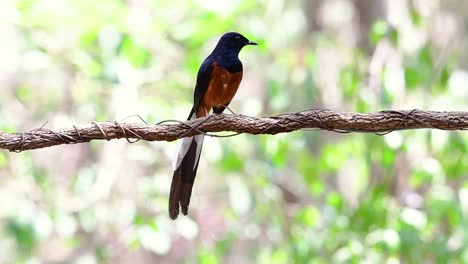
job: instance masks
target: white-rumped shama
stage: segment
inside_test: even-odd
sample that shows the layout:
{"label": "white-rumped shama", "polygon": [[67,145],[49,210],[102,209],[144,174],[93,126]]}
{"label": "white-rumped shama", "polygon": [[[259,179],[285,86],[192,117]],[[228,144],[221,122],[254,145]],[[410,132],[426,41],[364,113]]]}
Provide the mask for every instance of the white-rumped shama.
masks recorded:
{"label": "white-rumped shama", "polygon": [[[242,79],[243,71],[243,66],[238,57],[240,50],[247,45],[257,45],[257,43],[250,41],[239,33],[231,32],[223,35],[213,51],[204,61],[199,69],[194,94],[194,103],[188,118],[188,120],[207,116],[212,108],[214,113],[218,114],[222,113],[229,104],[234,96]],[[171,186],[169,200],[169,214],[171,219],[176,219],[179,213],[179,205],[183,214],[187,214],[194,182],[200,157],[204,135],[198,135],[193,137],[187,137],[182,139],[179,145],[177,156],[174,158],[172,166],[174,171]]]}

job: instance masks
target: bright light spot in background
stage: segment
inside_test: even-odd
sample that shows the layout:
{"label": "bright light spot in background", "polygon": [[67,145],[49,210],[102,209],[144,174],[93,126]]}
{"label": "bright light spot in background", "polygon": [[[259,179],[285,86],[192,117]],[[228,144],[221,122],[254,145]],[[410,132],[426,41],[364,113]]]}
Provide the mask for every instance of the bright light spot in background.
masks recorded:
{"label": "bright light spot in background", "polygon": [[77,261],[74,263],[79,264],[96,264],[98,263],[95,257],[92,253],[88,253],[79,257]]}
{"label": "bright light spot in background", "polygon": [[33,72],[48,68],[51,64],[51,60],[47,54],[39,51],[28,51],[24,56],[24,62],[23,64],[26,71],[30,71]]}
{"label": "bright light spot in background", "polygon": [[449,139],[449,133],[451,132],[439,130],[432,130],[431,133],[432,134],[431,139],[431,143],[433,150],[440,152],[443,148],[447,143]]}
{"label": "bright light spot in background", "polygon": [[386,263],[389,264],[400,264],[400,260],[396,257],[390,257],[388,258]]}
{"label": "bright light spot in background", "polygon": [[0,50],[0,59],[2,63],[0,63],[0,73],[8,72],[12,72],[16,70],[19,66],[21,62],[18,55],[20,52],[21,43],[19,42],[19,38],[16,33],[13,27],[9,26],[10,25],[0,23],[0,43],[2,43],[2,46]]}
{"label": "bright light spot in background", "polygon": [[400,238],[395,230],[391,229],[384,229],[382,233],[383,240],[390,246],[394,248],[398,247],[400,243]]}
{"label": "bright light spot in background", "polygon": [[152,181],[152,188],[159,193],[165,193],[169,194],[170,190],[170,187],[172,179],[172,170],[170,171],[156,174],[153,178]]}
{"label": "bright light spot in background", "polygon": [[377,230],[370,232],[366,238],[366,243],[369,244],[373,245],[377,244],[381,242],[385,242],[387,245],[393,249],[396,249],[400,244],[400,239],[398,234],[395,230],[391,229],[377,229]]}
{"label": "bright light spot in background", "polygon": [[417,51],[425,44],[427,39],[427,35],[425,31],[412,23],[408,4],[409,4],[407,0],[392,0],[387,2],[388,18],[389,23],[397,28],[399,32],[399,42],[400,46],[405,52],[409,53],[413,53]]}
{"label": "bright light spot in background", "polygon": [[256,238],[260,235],[260,231],[259,227],[255,224],[250,224],[246,226],[244,230],[244,234],[247,238],[251,239],[255,239]]}
{"label": "bright light spot in background", "polygon": [[410,19],[410,16],[408,10],[408,1],[406,0],[388,0],[387,3],[387,19],[391,25],[396,26],[398,26],[411,23],[409,17]]}
{"label": "bright light spot in background", "polygon": [[421,15],[424,16],[429,16],[436,11],[437,11],[437,8],[439,8],[439,0],[413,0],[413,3],[416,8]]}
{"label": "bright light spot in background", "polygon": [[205,137],[203,147],[202,153],[202,157],[210,161],[217,162],[221,159],[222,153],[221,140],[218,138],[209,137]]}
{"label": "bright light spot in background", "polygon": [[384,139],[386,143],[389,147],[393,149],[397,149],[402,145],[403,141],[403,137],[401,133],[396,131],[393,132],[388,134],[387,133],[384,137]]}
{"label": "bright light spot in background", "polygon": [[405,203],[409,206],[413,208],[418,208],[424,205],[424,198],[420,195],[418,193],[412,192],[404,192],[402,196]]}
{"label": "bright light spot in background", "polygon": [[402,49],[406,52],[410,54],[413,54],[421,50],[426,43],[428,37],[426,32],[422,29],[417,27],[417,26],[410,24],[404,24],[404,25],[400,30],[401,33],[400,36],[399,42]]}
{"label": "bright light spot in background", "polygon": [[47,214],[43,212],[39,212],[36,217],[34,221],[34,230],[38,237],[41,238],[46,238],[52,233],[53,225],[52,221],[48,214]]}
{"label": "bright light spot in background", "polygon": [[168,253],[170,249],[171,245],[171,241],[168,234],[158,231],[153,230],[150,226],[143,226],[138,229],[138,236],[142,245],[145,249],[150,250],[159,255],[164,255]]}
{"label": "bright light spot in background", "polygon": [[40,8],[42,8],[45,10],[50,11],[56,13],[63,13],[67,11],[69,9],[70,5],[70,1],[65,1],[47,0],[38,1],[40,2]]}
{"label": "bright light spot in background", "polygon": [[136,211],[137,210],[135,206],[134,201],[130,199],[123,199],[119,201],[118,200],[118,204],[114,211],[118,219],[116,221],[119,225],[124,227],[130,225],[135,217]]}
{"label": "bright light spot in background", "polygon": [[24,262],[26,264],[38,264],[42,263],[36,258],[33,258],[31,259],[30,259]]}
{"label": "bright light spot in background", "polygon": [[428,147],[425,141],[425,139],[417,134],[413,134],[415,135],[407,135],[406,138],[405,143],[407,150],[411,150],[411,154],[413,158],[408,160],[410,163],[412,168],[413,167],[420,168],[421,166],[420,164],[422,161],[427,155],[428,151]]}
{"label": "bright light spot in background", "polygon": [[193,240],[197,235],[199,231],[197,224],[189,217],[183,216],[185,217],[182,217],[176,221],[176,227],[178,232],[185,238],[189,240]]}
{"label": "bright light spot in background", "polygon": [[[16,9],[14,1],[1,1],[0,4],[0,21],[4,21],[9,23],[12,24],[16,24],[18,20],[19,20],[21,15],[17,9]],[[6,42],[2,42],[2,47],[4,43]]]}
{"label": "bright light spot in background", "polygon": [[253,116],[257,116],[261,115],[263,110],[263,106],[260,100],[252,98],[245,98],[245,100],[243,100],[242,109],[241,108],[242,112],[240,113],[248,113],[248,115]]}
{"label": "bright light spot in background", "polygon": [[430,174],[434,176],[434,179],[441,178],[442,174],[443,171],[439,161],[433,158],[427,158],[422,161],[422,164],[420,164],[420,168],[421,168]]}
{"label": "bright light spot in background", "polygon": [[454,199],[454,195],[453,190],[445,185],[435,185],[433,188],[432,193],[433,199],[443,201],[449,203],[453,201]]}
{"label": "bright light spot in background", "polygon": [[460,201],[461,207],[466,218],[468,215],[468,187],[465,187],[460,189],[458,195]]}
{"label": "bright light spot in background", "polygon": [[427,223],[427,216],[422,212],[418,210],[410,208],[404,208],[401,214],[401,216],[402,220],[408,224],[413,226],[418,229],[422,229]]}
{"label": "bright light spot in background", "polygon": [[[389,58],[391,61],[387,64],[383,81],[386,89],[392,92],[392,94],[400,96],[405,94],[406,91],[405,86],[405,80],[404,71],[399,61],[395,58]],[[392,57],[399,56],[395,54],[391,54]]]}
{"label": "bright light spot in background", "polygon": [[351,241],[350,246],[351,251],[355,254],[353,255],[362,255],[364,251],[364,248],[361,242],[356,240],[352,240],[354,241]]}
{"label": "bright light spot in background", "polygon": [[358,206],[359,202],[359,197],[363,190],[367,187],[369,180],[369,175],[368,168],[363,159],[358,159],[354,157],[350,156],[345,163],[340,169],[337,176],[338,185],[340,192],[347,201],[352,207]]}
{"label": "bright light spot in background", "polygon": [[454,251],[458,250],[463,246],[464,246],[465,237],[465,233],[464,231],[454,230],[454,234],[448,239],[447,245],[449,250]]}
{"label": "bright light spot in background", "polygon": [[349,261],[351,257],[351,253],[349,249],[345,247],[341,247],[343,248],[338,249],[334,255],[333,258],[334,261],[341,263],[344,263],[351,262]]}
{"label": "bright light spot in background", "polygon": [[435,44],[444,49],[449,48],[456,36],[458,30],[457,18],[453,14],[447,13],[440,13],[433,18],[433,22],[434,26],[433,27],[434,32],[432,32],[432,40]]}
{"label": "bright light spot in background", "polygon": [[[288,36],[288,37],[292,37],[303,32],[304,29],[306,25],[306,19],[302,9],[297,8],[293,8],[285,10],[284,14],[282,18],[282,23],[287,27],[283,28],[287,30],[287,32],[283,32],[289,35]],[[283,43],[286,40],[283,38],[278,38],[279,41],[280,39]]]}
{"label": "bright light spot in background", "polygon": [[151,10],[145,10],[144,5],[140,6],[136,5],[129,9],[127,15],[126,19],[126,23],[128,27],[131,31],[136,32],[141,36],[144,37],[145,33],[149,35],[154,34],[153,30],[151,26],[153,17],[152,16]]}
{"label": "bright light spot in background", "polygon": [[441,174],[442,172],[442,168],[438,160],[432,158],[428,158],[424,160],[422,165],[421,167],[428,172],[432,174]]}
{"label": "bright light spot in background", "polygon": [[228,177],[229,195],[229,199],[232,207],[237,213],[242,214],[247,213],[251,206],[251,202],[249,193],[243,181],[239,177],[233,176]]}
{"label": "bright light spot in background", "polygon": [[210,10],[220,13],[227,14],[232,12],[240,2],[239,0],[233,0],[215,1],[195,0],[194,1],[195,3],[204,8]]}
{"label": "bright light spot in background", "polygon": [[98,37],[98,41],[100,45],[103,49],[105,53],[110,53],[114,52],[117,48],[121,41],[122,36],[119,30],[119,29],[112,25],[108,25],[103,27],[99,33]]}
{"label": "bright light spot in background", "polygon": [[467,98],[468,100],[468,89],[467,85],[468,83],[468,72],[467,72],[463,70],[455,70],[450,76],[448,83],[448,86],[450,93],[459,98]]}
{"label": "bright light spot in background", "polygon": [[73,236],[75,233],[77,229],[77,224],[75,220],[71,215],[64,213],[58,213],[58,214],[55,220],[56,230],[60,237],[64,238],[68,238]]}
{"label": "bright light spot in background", "polygon": [[334,0],[330,1],[326,1],[322,6],[320,12],[320,21],[323,26],[335,29],[339,29],[340,27],[345,26],[351,22],[355,14],[355,11],[353,5],[350,1],[344,0]]}

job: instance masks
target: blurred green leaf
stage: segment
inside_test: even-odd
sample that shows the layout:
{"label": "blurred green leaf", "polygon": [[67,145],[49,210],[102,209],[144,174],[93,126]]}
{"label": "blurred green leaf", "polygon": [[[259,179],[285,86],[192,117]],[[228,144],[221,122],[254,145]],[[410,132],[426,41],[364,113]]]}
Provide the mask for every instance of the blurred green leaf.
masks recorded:
{"label": "blurred green leaf", "polygon": [[219,262],[217,258],[213,253],[206,250],[199,252],[199,260],[201,264],[215,264],[219,263]]}
{"label": "blurred green leaf", "polygon": [[433,65],[432,52],[430,47],[426,46],[419,52],[417,58],[412,58],[409,64],[406,65],[405,70],[405,76],[406,84],[408,88],[414,88],[418,86],[425,85],[430,85],[433,80]]}
{"label": "blurred green leaf", "polygon": [[20,221],[17,219],[9,219],[7,223],[6,228],[7,232],[15,239],[16,244],[19,249],[19,252],[24,256],[30,254],[34,247],[36,242],[36,236],[32,224],[30,223]]}
{"label": "blurred green leaf", "polygon": [[286,253],[282,250],[279,249],[274,251],[271,257],[271,263],[279,263],[277,264],[283,263],[287,263],[288,261],[288,257]]}
{"label": "blurred green leaf", "polygon": [[343,91],[344,96],[348,97],[355,97],[358,90],[361,84],[360,77],[355,66],[349,66],[351,67],[346,67],[342,69],[341,68],[340,77],[340,85]]}
{"label": "blurred green leaf", "polygon": [[224,148],[223,157],[221,161],[222,168],[227,171],[237,171],[242,168],[244,163],[240,156],[234,151],[228,148]]}
{"label": "blurred green leaf", "polygon": [[133,39],[128,36],[124,37],[120,48],[120,52],[124,58],[125,58],[134,66],[140,68],[148,65],[151,60],[151,54],[149,50],[143,46],[136,43]]}
{"label": "blurred green leaf", "polygon": [[0,168],[6,167],[4,166],[7,164],[8,160],[5,154],[4,153],[0,153]]}
{"label": "blurred green leaf", "polygon": [[411,9],[411,17],[412,21],[414,24],[415,25],[419,27],[422,26],[423,20],[423,18],[421,14],[415,9]]}
{"label": "blurred green leaf", "polygon": [[387,23],[386,22],[382,20],[377,20],[372,26],[370,33],[370,40],[371,44],[375,45],[379,42],[387,35],[389,31],[389,27]]}
{"label": "blurred green leaf", "polygon": [[315,226],[318,222],[320,218],[320,212],[314,207],[308,207],[302,209],[296,214],[296,218],[298,221],[306,226],[311,227]]}
{"label": "blurred green leaf", "polygon": [[335,192],[329,192],[326,198],[328,204],[334,207],[339,210],[342,210],[343,203],[343,199],[341,195],[339,193]]}

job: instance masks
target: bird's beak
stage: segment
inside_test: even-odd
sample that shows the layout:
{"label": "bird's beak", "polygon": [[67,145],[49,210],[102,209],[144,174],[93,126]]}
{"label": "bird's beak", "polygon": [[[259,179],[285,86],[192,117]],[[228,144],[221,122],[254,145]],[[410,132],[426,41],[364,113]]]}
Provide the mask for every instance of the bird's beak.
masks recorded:
{"label": "bird's beak", "polygon": [[258,45],[258,43],[251,41],[249,41],[245,44],[248,45]]}

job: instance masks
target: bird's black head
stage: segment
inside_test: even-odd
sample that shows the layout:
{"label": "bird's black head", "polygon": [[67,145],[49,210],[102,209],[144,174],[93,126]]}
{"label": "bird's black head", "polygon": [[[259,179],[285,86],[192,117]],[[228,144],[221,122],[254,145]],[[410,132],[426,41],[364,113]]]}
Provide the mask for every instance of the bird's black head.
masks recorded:
{"label": "bird's black head", "polygon": [[237,52],[241,50],[244,46],[251,45],[259,45],[256,43],[248,40],[247,38],[240,34],[236,32],[230,32],[224,34],[219,41],[216,48],[220,47],[237,51]]}

